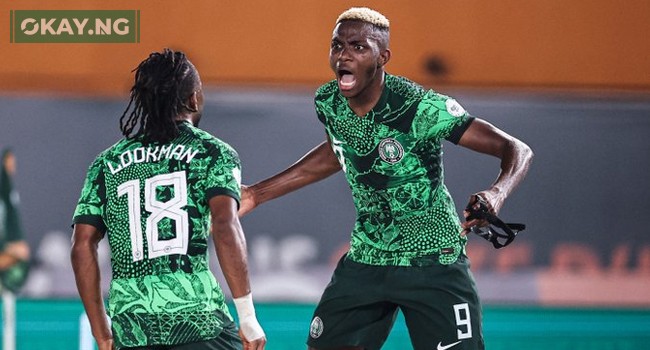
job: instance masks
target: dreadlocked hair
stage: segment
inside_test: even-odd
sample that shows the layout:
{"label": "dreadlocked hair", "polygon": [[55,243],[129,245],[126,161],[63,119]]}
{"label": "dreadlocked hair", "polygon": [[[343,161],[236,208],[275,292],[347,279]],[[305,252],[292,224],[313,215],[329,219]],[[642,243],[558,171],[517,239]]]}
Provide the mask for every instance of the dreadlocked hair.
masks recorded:
{"label": "dreadlocked hair", "polygon": [[199,83],[198,72],[183,52],[164,49],[162,53],[156,52],[152,53],[134,69],[135,73],[135,81],[130,91],[130,99],[129,103],[120,119],[120,128],[124,136],[129,139],[142,137],[143,143],[147,144],[155,142],[166,143],[178,136],[179,132],[175,119],[183,110],[195,111],[185,103],[196,89]]}

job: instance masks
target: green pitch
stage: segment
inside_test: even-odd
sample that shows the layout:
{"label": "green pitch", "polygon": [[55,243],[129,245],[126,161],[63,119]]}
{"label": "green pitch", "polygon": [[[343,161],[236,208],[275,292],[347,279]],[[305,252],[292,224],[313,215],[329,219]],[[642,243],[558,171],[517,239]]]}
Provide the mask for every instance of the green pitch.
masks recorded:
{"label": "green pitch", "polygon": [[[530,350],[610,350],[645,349],[650,342],[650,309],[613,309],[486,306],[484,310],[484,334],[487,348],[491,350],[523,349]],[[83,311],[81,303],[76,300],[18,300],[16,307],[17,350],[43,349],[56,350],[77,350],[79,342],[80,318]],[[267,350],[290,350],[303,349],[314,305],[278,304],[259,304],[257,308],[258,317],[266,332],[269,341]],[[403,319],[399,317],[383,350],[406,350],[411,349]]]}

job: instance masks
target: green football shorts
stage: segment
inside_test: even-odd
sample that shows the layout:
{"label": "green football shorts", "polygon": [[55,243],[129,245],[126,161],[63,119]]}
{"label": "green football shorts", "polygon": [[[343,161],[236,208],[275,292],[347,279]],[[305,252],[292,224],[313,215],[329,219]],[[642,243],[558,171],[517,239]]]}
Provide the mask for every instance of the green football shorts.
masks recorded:
{"label": "green football shorts", "polygon": [[403,312],[414,350],[469,350],[484,349],[481,307],[473,277],[469,269],[469,259],[462,253],[456,262],[450,265],[439,264],[437,255],[415,259],[409,267],[368,265],[355,262],[343,257],[339,262],[329,284],[326,288],[316,309],[311,323],[307,344],[317,349],[326,349],[347,346],[360,346],[369,350],[380,349],[389,334],[399,309]]}

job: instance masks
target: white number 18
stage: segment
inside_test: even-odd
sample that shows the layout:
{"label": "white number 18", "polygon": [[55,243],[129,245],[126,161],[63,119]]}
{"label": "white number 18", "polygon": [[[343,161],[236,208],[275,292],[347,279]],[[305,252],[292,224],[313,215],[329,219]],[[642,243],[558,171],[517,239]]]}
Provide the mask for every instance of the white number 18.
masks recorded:
{"label": "white number 18", "polygon": [[[146,220],[145,231],[148,244],[148,259],[173,254],[186,254],[189,240],[189,227],[188,214],[183,208],[187,203],[187,187],[185,171],[179,171],[173,173],[158,175],[145,180],[144,189],[145,210],[150,213]],[[141,221],[140,180],[136,179],[121,184],[118,188],[118,196],[127,195],[132,254],[134,262],[144,259],[143,248],[143,235]],[[160,240],[158,224],[164,217],[173,220],[175,224],[176,237],[168,240]],[[156,189],[160,186],[173,186],[173,197],[164,203],[156,199]]]}

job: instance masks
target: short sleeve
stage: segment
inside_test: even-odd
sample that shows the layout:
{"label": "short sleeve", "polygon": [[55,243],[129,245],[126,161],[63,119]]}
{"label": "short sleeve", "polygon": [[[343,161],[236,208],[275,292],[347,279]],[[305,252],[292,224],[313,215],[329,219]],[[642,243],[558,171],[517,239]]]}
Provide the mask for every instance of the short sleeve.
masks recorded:
{"label": "short sleeve", "polygon": [[330,81],[329,83],[325,84],[318,88],[315,94],[314,101],[315,108],[317,116],[321,123],[326,124],[328,115],[329,116],[335,115],[335,109],[339,102],[337,99],[339,95],[338,92],[338,86],[336,81]]}
{"label": "short sleeve", "polygon": [[316,112],[318,119],[322,124],[326,124],[324,123],[326,122],[325,115],[319,112],[317,108]]}
{"label": "short sleeve", "polygon": [[429,138],[445,139],[455,144],[457,144],[464,133],[475,118],[468,113],[455,99],[439,94],[430,91],[420,103],[418,110],[417,126],[420,132],[425,133]]}
{"label": "short sleeve", "polygon": [[93,225],[103,233],[106,231],[106,225],[103,218],[104,218],[106,203],[106,193],[105,180],[102,157],[98,157],[89,168],[87,174],[73,217],[73,224],[78,224],[80,223]]}
{"label": "short sleeve", "polygon": [[205,180],[206,190],[206,200],[218,195],[226,195],[235,199],[239,205],[241,189],[241,165],[239,157],[235,150],[229,146],[221,143],[213,148],[211,164],[208,168],[207,177]]}
{"label": "short sleeve", "polygon": [[324,111],[327,107],[327,102],[323,101],[318,94],[317,94],[314,100],[314,104],[316,113],[318,119],[321,123],[326,125],[326,116]]}

